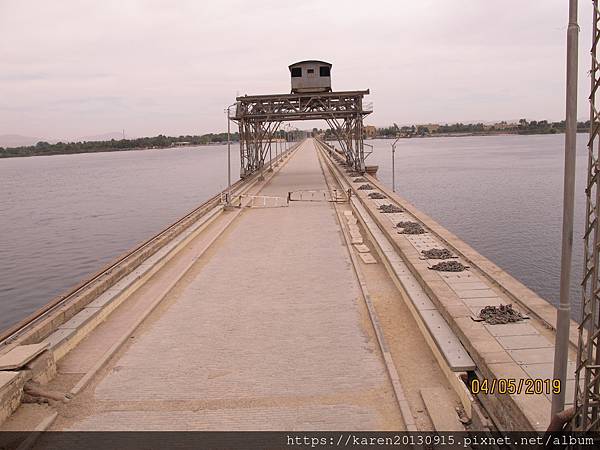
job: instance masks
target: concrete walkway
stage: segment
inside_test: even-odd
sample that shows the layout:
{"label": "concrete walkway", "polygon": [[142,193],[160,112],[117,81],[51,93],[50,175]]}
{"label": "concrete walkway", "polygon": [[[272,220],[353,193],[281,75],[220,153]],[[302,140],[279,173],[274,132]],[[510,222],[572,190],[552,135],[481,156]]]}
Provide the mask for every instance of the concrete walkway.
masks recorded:
{"label": "concrete walkway", "polygon": [[[131,343],[115,357],[102,379],[92,384],[73,403],[77,413],[57,420],[55,429],[86,430],[134,430],[367,429],[403,429],[401,417],[332,206],[325,202],[306,203],[294,202],[287,208],[248,209],[217,242],[214,249],[198,262],[159,308],[138,331]],[[261,193],[286,197],[288,191],[303,189],[327,189],[312,140],[308,140]]]}

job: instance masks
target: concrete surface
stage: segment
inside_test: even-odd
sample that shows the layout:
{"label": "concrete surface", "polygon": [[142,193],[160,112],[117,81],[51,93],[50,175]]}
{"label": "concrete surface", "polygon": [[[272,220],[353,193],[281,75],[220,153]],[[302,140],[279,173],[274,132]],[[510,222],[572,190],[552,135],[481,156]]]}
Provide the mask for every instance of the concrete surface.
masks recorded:
{"label": "concrete surface", "polygon": [[48,343],[40,343],[36,344],[22,345],[14,348],[4,355],[0,355],[0,370],[9,370],[18,369],[24,366],[42,352],[48,347]]}
{"label": "concrete surface", "polygon": [[[328,202],[293,202],[289,208],[247,209],[217,242],[209,257],[197,263],[165,301],[165,306],[154,312],[96,381],[76,398],[56,421],[53,429],[84,430],[120,430],[311,429],[402,429],[403,425],[385,367],[364,308],[359,288],[331,206]],[[319,190],[326,189],[313,144],[309,140],[260,194],[285,197],[290,190]]]}

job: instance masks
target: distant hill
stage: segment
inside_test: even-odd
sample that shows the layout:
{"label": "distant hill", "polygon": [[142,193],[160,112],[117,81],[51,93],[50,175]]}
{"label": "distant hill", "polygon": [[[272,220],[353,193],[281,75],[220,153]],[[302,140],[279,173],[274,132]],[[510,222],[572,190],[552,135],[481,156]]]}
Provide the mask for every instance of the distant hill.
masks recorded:
{"label": "distant hill", "polygon": [[0,147],[6,147],[4,148],[13,147],[27,146],[34,145],[42,139],[34,137],[18,135],[16,134],[5,134],[0,136]]}

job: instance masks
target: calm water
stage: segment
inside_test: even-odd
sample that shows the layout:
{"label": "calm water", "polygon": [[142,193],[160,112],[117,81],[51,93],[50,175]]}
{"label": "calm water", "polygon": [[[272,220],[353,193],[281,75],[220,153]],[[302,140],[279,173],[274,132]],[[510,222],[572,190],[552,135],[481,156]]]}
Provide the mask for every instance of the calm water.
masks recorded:
{"label": "calm water", "polygon": [[[24,317],[138,243],[145,240],[226,186],[226,146],[207,146],[182,149],[23,158],[0,160],[0,330]],[[396,180],[398,192],[545,298],[556,304],[559,286],[563,151],[563,135],[553,136],[517,136],[410,139],[399,141],[396,154]],[[577,284],[581,278],[584,206],[583,188],[586,166],[585,146],[586,136],[580,135],[578,141],[576,231],[574,262],[573,299],[578,305],[580,298]],[[367,162],[380,164],[379,178],[391,185],[390,140],[373,140],[375,152]],[[240,160],[236,146],[232,151],[235,180]]]}
{"label": "calm water", "polygon": [[[173,150],[155,150],[6,159],[0,160],[0,329],[4,329],[37,309],[119,255],[155,234],[225,187],[227,182],[226,162],[227,146],[204,146]],[[232,146],[233,182],[239,178],[239,147]]]}
{"label": "calm water", "polygon": [[[564,135],[542,135],[538,136],[490,136],[480,137],[405,139],[399,141],[396,150],[396,190],[418,207],[540,295],[554,304],[558,303],[559,295],[564,157]],[[577,165],[574,244],[572,279],[573,318],[579,319],[583,256],[583,237],[585,209],[585,182],[587,166],[586,146],[587,135],[579,133],[577,143]],[[374,146],[375,152],[368,158],[368,164],[380,164],[379,178],[391,187],[391,141],[385,140],[366,141]]]}

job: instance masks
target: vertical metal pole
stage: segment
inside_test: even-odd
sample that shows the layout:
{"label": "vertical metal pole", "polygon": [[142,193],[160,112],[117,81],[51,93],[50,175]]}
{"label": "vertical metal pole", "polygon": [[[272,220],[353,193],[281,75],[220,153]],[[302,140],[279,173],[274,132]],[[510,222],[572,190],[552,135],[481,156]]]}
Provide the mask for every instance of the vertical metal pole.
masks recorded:
{"label": "vertical metal pole", "polygon": [[565,157],[562,240],[561,270],[560,287],[560,301],[557,315],[555,352],[554,361],[554,379],[559,379],[561,384],[560,394],[553,394],[551,412],[552,416],[564,409],[565,397],[566,376],[568,357],[570,317],[570,297],[569,293],[570,283],[573,236],[576,146],[577,118],[577,87],[578,65],[578,38],[579,28],[577,22],[577,14],[578,0],[569,0],[569,21],[567,33],[567,67]]}
{"label": "vertical metal pole", "polygon": [[231,149],[230,126],[230,111],[231,105],[227,109],[227,129],[228,151],[227,159],[228,173],[228,185],[227,202],[228,207],[231,202]]}
{"label": "vertical metal pole", "polygon": [[392,145],[392,178],[393,192],[396,192],[395,185],[395,148],[396,144],[394,142]]}
{"label": "vertical metal pole", "polygon": [[396,192],[395,185],[395,150],[397,143],[400,138],[398,136],[392,144],[392,182],[393,192]]}

